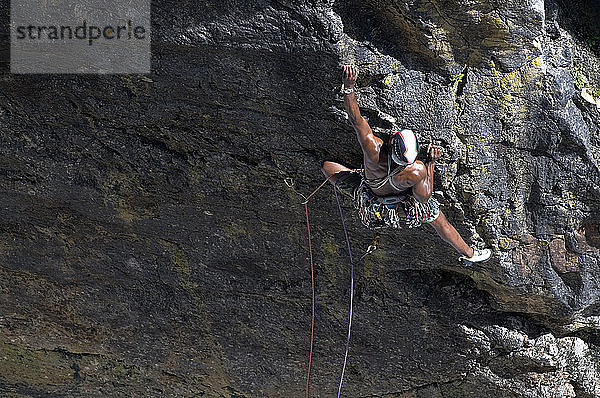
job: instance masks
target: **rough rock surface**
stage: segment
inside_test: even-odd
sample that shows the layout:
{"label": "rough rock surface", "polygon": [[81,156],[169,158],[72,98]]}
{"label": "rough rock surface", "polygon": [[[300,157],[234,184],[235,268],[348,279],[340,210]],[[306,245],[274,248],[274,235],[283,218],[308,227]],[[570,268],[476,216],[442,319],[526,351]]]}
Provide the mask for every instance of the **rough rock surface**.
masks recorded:
{"label": "rough rock surface", "polygon": [[[328,158],[358,168],[361,156],[338,95],[341,62],[354,62],[361,67],[359,103],[378,135],[397,127],[413,128],[423,140],[441,144],[447,152],[435,173],[445,213],[467,240],[494,248],[494,259],[483,266],[462,267],[455,253],[428,228],[382,232],[380,248],[357,266],[354,325],[343,395],[350,397],[600,397],[600,104],[600,15],[594,0],[255,0],[165,1],[153,5],[153,74],[146,76],[9,75],[8,70],[8,35],[3,31],[0,87],[0,395],[8,397],[304,397],[310,330],[310,276],[303,208],[300,197],[283,182],[290,178],[296,190],[307,194],[321,182],[320,162]],[[311,397],[335,397],[343,358],[349,295],[349,263],[331,189],[327,186],[310,201],[317,294],[317,309]],[[345,208],[353,249],[361,254],[374,236],[362,228],[346,202]]]}

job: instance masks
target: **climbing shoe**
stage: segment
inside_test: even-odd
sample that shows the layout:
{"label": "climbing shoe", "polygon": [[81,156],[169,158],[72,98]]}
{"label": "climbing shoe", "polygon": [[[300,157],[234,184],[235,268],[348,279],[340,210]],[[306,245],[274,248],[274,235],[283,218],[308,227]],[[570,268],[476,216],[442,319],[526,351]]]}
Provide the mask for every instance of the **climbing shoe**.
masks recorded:
{"label": "climbing shoe", "polygon": [[461,256],[460,258],[464,263],[468,264],[484,262],[490,259],[492,253],[490,249],[478,249],[474,248],[474,252],[473,256],[468,258],[468,257]]}

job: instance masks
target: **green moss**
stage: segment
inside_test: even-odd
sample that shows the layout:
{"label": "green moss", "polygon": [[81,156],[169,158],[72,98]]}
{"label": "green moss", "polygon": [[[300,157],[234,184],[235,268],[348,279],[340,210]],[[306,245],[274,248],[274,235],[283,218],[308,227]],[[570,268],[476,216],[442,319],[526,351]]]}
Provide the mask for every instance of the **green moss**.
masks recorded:
{"label": "green moss", "polygon": [[397,73],[391,73],[386,76],[381,82],[384,87],[384,88],[389,89],[402,84],[400,75]]}
{"label": "green moss", "polygon": [[179,246],[175,246],[175,249],[173,255],[173,261],[176,267],[176,269],[180,270],[189,276],[189,264],[186,256],[184,252]]}
{"label": "green moss", "polygon": [[321,251],[327,256],[335,255],[337,256],[339,249],[337,245],[332,241],[330,240],[325,240],[321,245]]}
{"label": "green moss", "polygon": [[117,362],[113,369],[114,374],[119,381],[135,382],[139,379],[142,374],[142,370],[138,367],[134,365],[128,365],[121,362]]}
{"label": "green moss", "polygon": [[241,236],[245,236],[249,234],[246,228],[239,220],[234,220],[236,221],[233,221],[228,225],[224,227],[224,231],[227,236],[231,237],[236,239]]}
{"label": "green moss", "polygon": [[461,398],[469,396],[469,392],[464,388],[464,384],[460,382],[454,382],[452,383],[443,385],[440,389],[441,396],[447,398]]}
{"label": "green moss", "polygon": [[134,96],[146,96],[150,94],[151,87],[154,80],[142,75],[124,75],[120,77],[123,82],[125,87],[127,87]]}
{"label": "green moss", "polygon": [[[521,67],[509,72],[505,73],[496,68],[493,62],[491,64],[491,72],[496,84],[496,87],[491,94],[498,99],[501,111],[511,119],[525,119],[529,117],[529,112],[528,103],[522,98],[527,97],[527,92],[533,90],[542,90],[543,86],[544,62],[539,56]],[[509,137],[516,142],[520,138],[517,136]]]}
{"label": "green moss", "polygon": [[543,75],[542,71],[543,67],[543,62],[541,58],[537,57],[527,64],[510,72],[504,73],[495,68],[495,65],[492,61],[492,68],[491,70],[500,90],[504,95],[512,97],[510,94],[521,93],[526,85],[533,82]]}
{"label": "green moss", "polygon": [[[302,243],[304,239],[307,239],[307,237],[301,234],[299,230],[296,226],[290,226],[286,227],[286,235],[289,241],[292,242],[300,242],[300,244],[304,244]],[[306,244],[308,244],[307,241]]]}
{"label": "green moss", "polygon": [[373,272],[374,265],[372,261],[367,256],[364,261],[363,272],[364,277],[367,278],[372,278],[375,276]]}
{"label": "green moss", "polygon": [[133,173],[111,173],[103,183],[103,190],[105,203],[110,204],[115,208],[119,217],[127,223],[137,220],[152,217],[154,213],[153,209],[155,205],[144,190],[139,181]]}
{"label": "green moss", "polygon": [[339,254],[339,248],[332,236],[328,236],[321,242],[320,250],[324,257],[323,262],[324,267],[328,280],[335,283],[337,276],[337,271],[343,267],[342,261]]}
{"label": "green moss", "polygon": [[59,353],[55,351],[39,350],[34,350],[16,345],[15,344],[0,344],[0,373],[3,379],[11,383],[22,383],[34,387],[43,386],[49,383],[56,384],[70,384],[74,382],[73,373],[70,362]]}
{"label": "green moss", "polygon": [[202,305],[196,292],[198,285],[192,281],[190,264],[184,251],[179,245],[168,243],[172,253],[172,267],[177,273],[181,282],[182,286],[185,290],[194,300],[197,307]]}
{"label": "green moss", "polygon": [[196,314],[201,323],[199,326],[207,330],[209,329],[208,323],[205,323],[208,317],[206,308],[201,299],[198,289],[198,284],[192,280],[192,269],[187,256],[181,245],[162,240],[161,243],[165,247],[171,252],[171,266],[178,276],[182,287],[191,299],[196,310]]}
{"label": "green moss", "polygon": [[[111,390],[110,384],[116,387],[123,386],[129,386],[133,395],[145,380],[160,380],[165,376],[164,371],[172,370],[171,365],[167,362],[158,367],[154,366],[139,366],[127,362],[110,354],[83,354],[57,348],[53,350],[41,349],[32,349],[14,344],[0,344],[0,380],[8,385],[24,386],[28,389],[42,391],[51,391],[56,395],[81,395],[80,386],[107,385],[105,396],[117,396],[117,390]],[[172,381],[183,390],[192,390],[199,393],[206,391],[206,379],[216,382],[215,390],[219,390],[224,386],[230,385],[219,362],[216,357],[203,359],[213,372],[207,375],[198,376],[198,383],[191,383],[188,378]],[[0,393],[1,398],[23,398],[32,396],[15,393],[10,393],[3,390]],[[180,359],[180,354],[174,354]]]}

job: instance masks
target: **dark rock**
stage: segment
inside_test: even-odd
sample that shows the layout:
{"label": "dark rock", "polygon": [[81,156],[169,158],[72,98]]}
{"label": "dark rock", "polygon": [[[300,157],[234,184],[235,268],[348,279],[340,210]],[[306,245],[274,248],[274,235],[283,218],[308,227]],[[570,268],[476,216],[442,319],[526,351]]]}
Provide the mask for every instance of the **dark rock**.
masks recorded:
{"label": "dark rock", "polygon": [[[379,249],[357,265],[355,315],[343,396],[486,397],[600,397],[598,359],[600,342],[599,109],[581,95],[584,89],[600,88],[597,11],[591,0],[480,1],[396,0],[334,1],[276,0],[168,1],[153,4],[153,73],[147,76],[10,75],[4,61],[0,78],[0,393],[9,396],[62,397],[67,396],[304,397],[310,333],[311,282],[303,201],[284,181],[305,195],[321,183],[320,163],[328,158],[358,168],[363,159],[340,102],[340,63],[353,62],[360,66],[359,103],[377,135],[396,128],[413,128],[423,143],[434,142],[446,150],[434,176],[447,215],[467,241],[495,250],[491,262],[466,267],[430,228],[382,232]],[[349,294],[349,263],[332,191],[326,186],[310,202],[317,300],[311,396],[335,396],[343,361]],[[373,239],[343,202],[354,255],[359,257]],[[0,32],[0,52],[9,57],[8,35]]]}

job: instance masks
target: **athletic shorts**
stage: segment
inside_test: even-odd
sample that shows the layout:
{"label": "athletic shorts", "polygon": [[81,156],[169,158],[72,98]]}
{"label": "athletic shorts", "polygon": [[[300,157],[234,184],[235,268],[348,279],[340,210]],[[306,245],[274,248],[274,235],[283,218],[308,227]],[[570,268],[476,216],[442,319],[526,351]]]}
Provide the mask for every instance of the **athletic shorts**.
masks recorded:
{"label": "athletic shorts", "polygon": [[355,171],[348,170],[336,173],[337,177],[336,188],[342,193],[349,197],[354,199],[360,186],[362,181],[362,177],[360,173]]}

